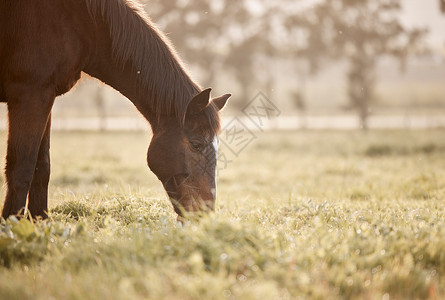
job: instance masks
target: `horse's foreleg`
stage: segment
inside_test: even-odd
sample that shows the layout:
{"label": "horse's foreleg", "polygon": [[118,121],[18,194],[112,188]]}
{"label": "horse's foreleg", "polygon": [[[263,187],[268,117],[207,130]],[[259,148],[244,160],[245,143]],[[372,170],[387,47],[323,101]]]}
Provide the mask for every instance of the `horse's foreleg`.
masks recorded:
{"label": "horse's foreleg", "polygon": [[33,177],[39,152],[39,150],[54,100],[54,95],[45,99],[27,96],[8,100],[8,111],[9,125],[8,142],[6,160],[6,173],[7,190],[2,215],[5,218],[11,215],[18,214],[26,207],[26,201]]}
{"label": "horse's foreleg", "polygon": [[50,140],[51,120],[51,116],[49,116],[45,131],[41,141],[37,160],[31,185],[29,192],[28,201],[28,208],[30,212],[33,217],[41,216],[43,218],[47,218],[47,211],[48,185],[50,177]]}

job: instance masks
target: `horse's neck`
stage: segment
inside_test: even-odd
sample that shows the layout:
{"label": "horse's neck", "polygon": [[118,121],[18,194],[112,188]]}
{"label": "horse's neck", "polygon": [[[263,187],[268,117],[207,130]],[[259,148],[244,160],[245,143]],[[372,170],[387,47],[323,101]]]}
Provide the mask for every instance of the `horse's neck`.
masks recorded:
{"label": "horse's neck", "polygon": [[[85,72],[93,77],[97,78],[121,93],[131,101],[150,123],[153,119],[153,113],[150,106],[143,102],[143,89],[138,77],[140,74],[135,73],[130,63],[122,65],[115,61],[112,54],[112,50],[110,42],[106,36],[96,43],[95,53],[90,57],[87,64],[84,69]],[[148,98],[145,102],[149,102]]]}
{"label": "horse's neck", "polygon": [[[144,50],[143,55],[131,55],[131,50],[121,45],[116,47],[116,43],[111,36],[109,25],[105,22],[98,22],[96,40],[92,42],[94,50],[84,70],[88,74],[101,80],[114,88],[131,100],[138,109],[150,123],[159,118],[160,114],[173,113],[178,110],[183,110],[184,97],[190,99],[199,89],[185,72],[177,59],[163,39],[153,27],[142,24],[143,28],[137,28],[141,39],[126,47],[140,47]],[[116,51],[128,52],[123,60]],[[119,21],[124,23],[125,19]]]}

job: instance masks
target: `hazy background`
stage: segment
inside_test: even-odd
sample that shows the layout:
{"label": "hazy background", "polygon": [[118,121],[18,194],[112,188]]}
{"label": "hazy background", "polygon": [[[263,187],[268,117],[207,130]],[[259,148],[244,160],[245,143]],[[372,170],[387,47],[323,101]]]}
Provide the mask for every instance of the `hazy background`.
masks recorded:
{"label": "hazy background", "polygon": [[[204,87],[213,86],[213,96],[229,92],[234,95],[224,115],[226,120],[239,112],[260,90],[281,110],[281,116],[272,126],[289,128],[422,127],[445,127],[445,13],[441,11],[441,0],[319,0],[277,0],[273,1],[255,0],[153,0],[144,2],[146,10],[151,17],[170,37],[194,78]],[[118,129],[126,128],[136,129],[147,128],[146,122],[138,114],[129,101],[112,89],[85,75],[71,92],[56,101],[53,116],[55,129],[89,128]],[[2,125],[6,126],[6,109],[2,106]]]}

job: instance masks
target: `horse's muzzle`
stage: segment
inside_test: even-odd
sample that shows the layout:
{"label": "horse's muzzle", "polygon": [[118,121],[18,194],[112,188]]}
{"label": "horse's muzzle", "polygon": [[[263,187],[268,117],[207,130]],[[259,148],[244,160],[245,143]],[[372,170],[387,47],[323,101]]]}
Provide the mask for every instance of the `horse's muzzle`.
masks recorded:
{"label": "horse's muzzle", "polygon": [[178,201],[179,201],[181,196],[180,189],[182,184],[186,181],[189,176],[189,174],[185,173],[181,174],[178,174],[171,177],[165,182],[163,182],[164,187],[169,197]]}
{"label": "horse's muzzle", "polygon": [[189,174],[184,173],[182,174],[178,174],[171,177],[165,182],[163,184],[166,191],[174,207],[175,211],[178,215],[182,216],[184,212],[191,212],[213,210],[215,198],[215,188],[208,192],[205,192],[206,189],[201,188],[189,180]]}

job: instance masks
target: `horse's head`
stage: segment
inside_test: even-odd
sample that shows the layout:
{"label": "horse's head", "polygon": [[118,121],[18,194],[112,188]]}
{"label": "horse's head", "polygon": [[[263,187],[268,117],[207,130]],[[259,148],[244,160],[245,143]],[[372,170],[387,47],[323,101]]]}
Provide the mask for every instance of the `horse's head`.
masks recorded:
{"label": "horse's head", "polygon": [[230,96],[229,94],[210,100],[210,88],[195,96],[188,105],[183,127],[175,116],[170,116],[159,121],[158,125],[153,128],[153,137],[148,150],[147,160],[150,168],[162,183],[170,198],[177,213],[181,216],[183,211],[190,212],[208,209],[213,209],[216,193],[216,168],[218,145],[217,135],[219,128],[219,112],[224,106]]}

